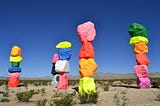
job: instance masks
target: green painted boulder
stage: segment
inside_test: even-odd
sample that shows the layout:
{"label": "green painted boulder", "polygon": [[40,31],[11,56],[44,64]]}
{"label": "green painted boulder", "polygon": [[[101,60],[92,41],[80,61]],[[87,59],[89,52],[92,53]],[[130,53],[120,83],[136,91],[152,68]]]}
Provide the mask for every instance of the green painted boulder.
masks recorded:
{"label": "green painted boulder", "polygon": [[131,37],[140,36],[142,36],[147,38],[148,37],[148,33],[146,29],[143,25],[136,23],[134,23],[130,25],[128,31]]}

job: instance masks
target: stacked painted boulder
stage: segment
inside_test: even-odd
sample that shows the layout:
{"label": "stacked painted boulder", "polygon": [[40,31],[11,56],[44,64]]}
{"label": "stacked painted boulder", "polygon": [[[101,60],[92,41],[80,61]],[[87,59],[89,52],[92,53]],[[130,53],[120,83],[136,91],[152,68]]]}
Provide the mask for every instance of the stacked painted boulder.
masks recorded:
{"label": "stacked painted boulder", "polygon": [[79,71],[81,78],[80,78],[78,90],[80,94],[91,93],[95,93],[96,91],[95,85],[94,78],[91,77],[93,76],[95,71],[96,71],[98,66],[97,65],[94,59],[95,55],[94,51],[94,47],[93,47],[92,43],[96,35],[96,31],[94,27],[94,24],[93,23],[89,21],[89,22],[84,23],[80,25],[77,27],[78,37],[80,41],[82,44],[82,46],[80,50],[79,57]]}
{"label": "stacked painted boulder", "polygon": [[52,61],[53,67],[52,65],[52,70],[51,74],[53,74],[53,76],[51,84],[52,85],[58,88],[59,89],[67,89],[68,87],[68,78],[67,73],[71,72],[70,71],[70,66],[69,61],[71,57],[72,53],[71,52],[71,46],[72,46],[70,42],[66,41],[65,41],[58,43],[56,46],[56,47],[58,50],[58,54],[54,54]]}
{"label": "stacked painted boulder", "polygon": [[11,63],[12,64],[11,67],[8,68],[8,72],[10,72],[8,74],[9,78],[8,83],[8,87],[18,87],[19,83],[19,79],[21,71],[21,68],[19,67],[21,60],[22,62],[22,56],[21,58],[22,53],[21,48],[17,46],[13,46],[10,54],[10,60],[9,60]]}
{"label": "stacked painted boulder", "polygon": [[138,65],[134,66],[134,71],[136,75],[137,79],[137,84],[138,88],[150,88],[151,86],[150,80],[148,74],[148,66],[150,63],[150,62],[146,54],[148,53],[148,47],[147,45],[149,41],[148,40],[148,35],[147,31],[145,27],[139,24],[135,23],[131,24],[128,31],[131,37],[130,41],[130,45],[134,45],[134,52],[136,56],[136,60],[137,64]]}

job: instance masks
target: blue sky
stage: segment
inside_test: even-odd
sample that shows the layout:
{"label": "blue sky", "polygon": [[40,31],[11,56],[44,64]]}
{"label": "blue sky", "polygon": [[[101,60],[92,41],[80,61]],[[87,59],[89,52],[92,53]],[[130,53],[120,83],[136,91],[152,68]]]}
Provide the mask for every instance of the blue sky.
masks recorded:
{"label": "blue sky", "polygon": [[148,35],[149,42],[148,46],[149,48],[149,52],[147,55],[151,63],[148,68],[149,68],[149,72],[159,72],[160,56],[160,16],[159,12],[160,8],[158,0],[91,0],[34,0],[1,0],[0,3],[0,76],[8,76],[8,67],[12,66],[9,60],[10,53],[12,46],[17,45],[22,48],[22,53],[23,61],[20,65],[21,69],[22,67],[21,77],[31,77],[50,76],[52,65],[51,61],[53,54],[57,52],[57,48],[56,50],[55,45],[61,41],[70,41],[72,44],[72,56],[70,60],[71,71],[69,74],[75,75],[79,75],[78,68],[78,55],[81,47],[76,30],[78,25],[84,22],[88,21],[92,21],[95,25],[96,30],[97,34],[93,44],[95,51],[95,60],[98,64],[98,68],[97,72],[129,73],[133,73],[133,66],[136,65],[135,56],[133,52],[133,46],[129,45],[130,36],[128,33],[128,28],[130,24],[134,22],[139,23],[143,25],[147,28],[149,34]]}

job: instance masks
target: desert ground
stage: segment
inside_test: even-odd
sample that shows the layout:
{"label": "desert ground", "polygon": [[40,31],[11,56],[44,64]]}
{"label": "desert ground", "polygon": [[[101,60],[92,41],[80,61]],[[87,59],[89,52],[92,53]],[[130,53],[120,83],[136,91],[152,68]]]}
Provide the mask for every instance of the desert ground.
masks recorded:
{"label": "desert ground", "polygon": [[[130,84],[131,85],[125,84],[119,84],[122,82],[118,81],[120,82],[116,81],[118,82],[114,84],[114,87],[113,84],[106,84],[105,86],[104,85],[104,83],[96,83],[96,86],[98,94],[97,103],[89,103],[81,104],[80,100],[78,98],[78,93],[75,88],[79,87],[78,86],[78,84],[72,85],[71,84],[67,90],[58,90],[52,86],[48,84],[49,85],[44,85],[36,86],[32,84],[28,84],[27,86],[22,86],[15,88],[6,88],[6,85],[1,85],[0,88],[0,98],[2,99],[4,97],[3,92],[9,91],[6,97],[7,98],[11,101],[7,102],[0,102],[0,106],[38,106],[37,101],[46,98],[47,102],[46,101],[46,106],[51,106],[49,101],[55,98],[59,98],[64,95],[62,94],[69,93],[75,93],[75,95],[73,98],[73,106],[160,106],[160,88],[139,89],[137,88],[136,87],[136,83]],[[19,101],[16,96],[17,92],[31,91],[29,90],[39,91],[39,93],[35,94],[30,98],[29,102],[19,102]],[[106,90],[104,90],[104,88],[106,86],[107,86]]]}

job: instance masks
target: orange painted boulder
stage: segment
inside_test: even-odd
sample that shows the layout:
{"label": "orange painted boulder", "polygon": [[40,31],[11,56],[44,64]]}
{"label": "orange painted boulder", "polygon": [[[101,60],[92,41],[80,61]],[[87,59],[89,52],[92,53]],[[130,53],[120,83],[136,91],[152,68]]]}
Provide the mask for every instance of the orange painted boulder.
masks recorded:
{"label": "orange painted boulder", "polygon": [[9,78],[8,85],[8,87],[18,87],[19,83],[19,79],[17,78]]}
{"label": "orange painted boulder", "polygon": [[92,77],[94,73],[97,69],[98,67],[96,63],[93,58],[85,59],[83,58],[79,60],[79,72],[82,78],[83,77]]}
{"label": "orange painted boulder", "polygon": [[146,44],[142,42],[140,42],[135,44],[134,45],[134,53],[137,54],[144,53],[142,54],[147,53],[148,53],[148,48]]}
{"label": "orange painted boulder", "polygon": [[21,52],[21,48],[17,46],[13,46],[12,50],[11,51],[10,55],[14,57],[17,56],[21,56],[22,50]]}

